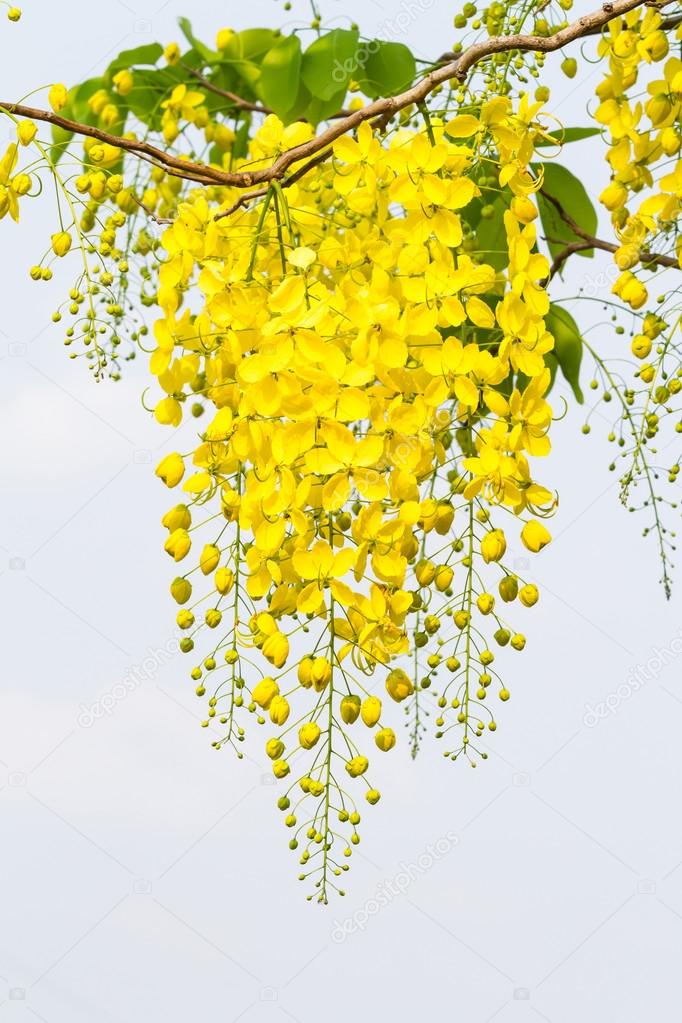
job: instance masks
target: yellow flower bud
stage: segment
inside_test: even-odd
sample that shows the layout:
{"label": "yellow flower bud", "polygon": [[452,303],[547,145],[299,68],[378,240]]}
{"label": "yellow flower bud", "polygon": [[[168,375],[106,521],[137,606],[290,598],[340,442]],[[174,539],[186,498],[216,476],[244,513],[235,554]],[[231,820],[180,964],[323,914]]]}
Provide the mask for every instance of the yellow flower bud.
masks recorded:
{"label": "yellow flower bud", "polygon": [[168,537],[164,545],[165,551],[177,562],[183,559],[189,551],[191,546],[191,540],[187,531],[182,528],[177,528]]}
{"label": "yellow flower bud", "polygon": [[220,559],[220,552],[219,548],[212,544],[206,544],[201,552],[199,564],[203,574],[207,575],[214,571],[217,566]]}
{"label": "yellow flower bud", "polygon": [[51,240],[51,246],[53,251],[56,256],[61,257],[65,256],[71,248],[72,239],[68,232],[63,231],[52,235]]}
{"label": "yellow flower bud", "polygon": [[452,581],[454,573],[452,568],[450,566],[442,565],[436,569],[434,580],[436,588],[441,592],[443,592],[448,589]]}
{"label": "yellow flower bud", "polygon": [[436,571],[436,567],[433,562],[426,560],[422,560],[415,566],[415,576],[422,587],[423,586],[429,586],[435,577]]}
{"label": "yellow flower bud", "polygon": [[613,181],[602,192],[599,197],[600,202],[610,211],[621,209],[625,205],[628,195],[627,189],[620,183]]}
{"label": "yellow flower bud", "polygon": [[453,618],[454,623],[457,628],[462,629],[466,628],[470,620],[470,615],[468,611],[461,609],[454,613]]}
{"label": "yellow flower bud", "polygon": [[378,721],[381,715],[382,707],[381,701],[376,697],[370,696],[363,701],[361,707],[361,716],[365,725],[372,728]]}
{"label": "yellow flower bud", "polygon": [[281,740],[276,738],[271,738],[266,742],[265,747],[266,755],[272,760],[276,760],[281,757],[282,753],[284,752],[285,746]]}
{"label": "yellow flower bud", "polygon": [[37,126],[32,120],[23,120],[17,127],[17,136],[20,143],[25,146],[29,145],[34,139],[37,133]]}
{"label": "yellow flower bud", "polygon": [[491,613],[495,604],[495,600],[494,596],[488,593],[481,593],[477,599],[477,607],[482,614],[487,615]]}
{"label": "yellow flower bud", "polygon": [[195,621],[194,613],[187,609],[179,611],[176,617],[176,621],[179,628],[183,630],[191,628]]}
{"label": "yellow flower bud", "polygon": [[314,722],[306,722],[299,730],[299,742],[302,748],[308,750],[314,747],[318,741],[321,733],[319,725]]}
{"label": "yellow flower bud", "polygon": [[32,181],[31,176],[23,172],[16,175],[12,181],[12,187],[17,195],[22,196],[27,194],[31,190]]}
{"label": "yellow flower bud", "polygon": [[361,705],[360,697],[356,695],[347,695],[342,698],[340,705],[340,714],[344,723],[349,724],[353,724],[357,719],[360,713]]}
{"label": "yellow flower bud", "polygon": [[436,513],[435,531],[440,535],[446,535],[449,531],[454,518],[454,509],[452,505],[448,503],[443,503],[438,506]]}
{"label": "yellow flower bud", "polygon": [[386,679],[386,690],[394,701],[401,702],[414,692],[414,687],[411,680],[404,670],[397,668],[391,671]]}
{"label": "yellow flower bud", "polygon": [[217,591],[223,595],[228,594],[232,589],[234,581],[234,573],[228,567],[222,567],[217,569],[214,580]]}
{"label": "yellow flower bud", "polygon": [[181,56],[180,49],[177,43],[173,42],[166,46],[163,54],[164,58],[169,65],[173,65],[179,62]]}
{"label": "yellow flower bud", "polygon": [[13,6],[8,9],[7,14],[7,18],[12,22],[18,22],[22,15],[21,9],[15,6]]}
{"label": "yellow flower bud", "polygon": [[210,628],[215,628],[222,622],[222,612],[216,608],[206,610],[205,619],[206,624]]}
{"label": "yellow flower bud", "polygon": [[60,83],[51,86],[48,95],[48,101],[54,112],[58,112],[64,108],[67,102],[68,96],[68,91],[64,85]]}
{"label": "yellow flower bud", "polygon": [[178,528],[188,529],[191,524],[191,515],[187,506],[183,504],[178,504],[165,513],[161,520],[162,525],[172,532],[174,530]]}
{"label": "yellow flower bud", "polygon": [[345,764],[345,769],[351,777],[358,777],[365,773],[369,766],[369,762],[367,758],[363,756],[355,756]]}
{"label": "yellow flower bud", "polygon": [[286,777],[290,771],[289,764],[284,760],[278,759],[273,762],[273,774],[279,779]]}
{"label": "yellow flower bud", "polygon": [[511,640],[511,645],[514,649],[518,651],[522,651],[526,644],[526,639],[524,635],[519,633],[514,635]]}
{"label": "yellow flower bud", "polygon": [[485,563],[498,562],[503,558],[507,548],[506,538],[504,532],[500,529],[494,529],[485,534],[481,542],[481,554]]}
{"label": "yellow flower bud", "polygon": [[267,637],[262,647],[262,653],[272,664],[278,668],[282,667],[286,661],[289,653],[289,639],[282,633],[278,631]]}
{"label": "yellow flower bud", "polygon": [[396,737],[394,731],[390,728],[386,727],[378,731],[375,736],[375,743],[380,750],[385,752],[388,751],[394,747],[396,743]]}
{"label": "yellow flower bud", "polygon": [[332,672],[331,665],[326,657],[315,657],[311,666],[311,680],[314,687],[317,692],[323,691],[330,679]]}
{"label": "yellow flower bud", "polygon": [[232,38],[236,34],[232,28],[222,28],[217,32],[216,39],[216,49],[220,50],[224,50],[227,46]]}
{"label": "yellow flower bud", "polygon": [[524,606],[531,607],[536,604],[539,598],[539,592],[537,587],[533,584],[524,585],[519,592],[519,599]]}
{"label": "yellow flower bud", "polygon": [[521,539],[525,547],[532,552],[536,553],[543,549],[551,540],[551,536],[548,531],[542,523],[536,520],[529,520],[524,526],[521,533]]}
{"label": "yellow flower bud", "polygon": [[125,96],[129,95],[133,88],[133,75],[129,69],[122,69],[113,76],[113,84],[120,96]]}
{"label": "yellow flower bud", "polygon": [[263,678],[252,690],[252,697],[253,701],[264,709],[268,709],[273,699],[279,695],[279,687],[276,681],[272,678],[268,676]]}
{"label": "yellow flower bud", "polygon": [[649,354],[652,347],[652,342],[645,334],[638,334],[633,337],[631,344],[631,350],[633,355],[639,359],[645,359]]}
{"label": "yellow flower bud", "polygon": [[505,602],[513,602],[516,598],[518,594],[518,582],[515,576],[503,576],[498,585],[498,590],[501,597]]}
{"label": "yellow flower bud", "polygon": [[185,471],[184,462],[180,454],[176,453],[171,453],[162,459],[156,469],[155,474],[170,488],[176,486],[182,479]]}
{"label": "yellow flower bud", "polygon": [[171,595],[178,604],[184,604],[190,599],[192,592],[192,587],[190,581],[180,577],[176,577],[171,584],[170,589]]}
{"label": "yellow flower bud", "polygon": [[375,789],[368,789],[365,794],[365,798],[370,805],[375,805],[380,800],[381,796],[379,790]]}
{"label": "yellow flower bud", "polygon": [[290,706],[286,698],[279,695],[274,695],[271,700],[269,706],[269,711],[270,717],[273,723],[281,726],[285,723],[289,716],[290,712]]}

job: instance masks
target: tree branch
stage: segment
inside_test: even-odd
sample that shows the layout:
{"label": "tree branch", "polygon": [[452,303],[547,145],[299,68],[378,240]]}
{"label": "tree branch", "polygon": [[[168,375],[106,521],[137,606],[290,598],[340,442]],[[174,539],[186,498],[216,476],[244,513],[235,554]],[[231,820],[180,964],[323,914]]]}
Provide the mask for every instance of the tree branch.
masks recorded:
{"label": "tree branch", "polygon": [[[549,279],[555,275],[569,256],[575,252],[596,248],[613,254],[618,252],[622,247],[598,238],[590,234],[580,227],[555,197],[547,193],[544,189],[540,189],[540,194],[553,205],[562,220],[581,241],[568,243],[564,249],[556,256],[550,269]],[[679,260],[673,257],[655,253],[643,249],[637,251],[637,260],[643,264],[655,264],[663,267],[681,269]]]}
{"label": "tree branch", "polygon": [[94,138],[139,156],[162,167],[172,174],[202,183],[247,188],[283,179],[289,167],[326,149],[338,138],[358,128],[363,122],[380,120],[384,124],[405,107],[419,104],[438,86],[453,79],[459,82],[465,81],[469,71],[479,62],[496,53],[512,51],[552,52],[576,40],[595,33],[612,20],[642,5],[663,7],[674,0],[661,0],[656,5],[649,0],[615,0],[605,3],[599,10],[580,18],[552,36],[516,35],[484,39],[472,45],[453,61],[434,69],[411,88],[395,96],[376,100],[338,120],[312,139],[280,154],[269,167],[248,171],[229,172],[173,156],[143,141],[115,136],[94,127],[78,123],[54,113],[8,102],[0,102],[0,108],[12,114],[58,125],[68,131]]}

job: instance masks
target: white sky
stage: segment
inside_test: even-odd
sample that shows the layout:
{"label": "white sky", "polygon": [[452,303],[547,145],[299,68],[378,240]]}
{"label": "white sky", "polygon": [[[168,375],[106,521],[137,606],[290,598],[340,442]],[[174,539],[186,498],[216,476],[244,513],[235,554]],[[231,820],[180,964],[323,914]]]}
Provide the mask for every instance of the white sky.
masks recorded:
{"label": "white sky", "polygon": [[[402,747],[377,764],[383,803],[365,815],[363,842],[347,879],[348,897],[324,909],[305,903],[262,755],[241,764],[209,748],[185,658],[164,656],[174,618],[166,590],[171,573],[158,520],[169,499],[151,472],[170,436],[144,413],[138,398],[146,382],[142,362],[118,385],[94,385],[80,365],[69,363],[49,314],[69,279],[34,285],[26,274],[53,229],[50,203],[26,203],[21,230],[3,220],[0,339],[0,580],[3,662],[0,713],[0,1021],[63,1023],[180,1023],[194,1018],[253,1023],[384,1018],[403,1023],[448,1012],[472,1023],[617,1019],[621,1023],[675,1019],[682,917],[682,848],[679,662],[671,657],[636,690],[618,689],[680,634],[680,598],[664,604],[652,544],[638,537],[643,522],[620,510],[603,421],[586,441],[574,414],[554,429],[554,455],[545,472],[562,495],[552,544],[535,563],[543,600],[527,618],[528,650],[514,662],[517,675],[487,762],[475,771],[441,761],[433,743],[413,766]],[[27,2],[20,26],[0,25],[0,95],[14,100],[40,83],[82,80],[120,50],[154,38],[176,39],[175,16],[190,12],[198,34],[214,35],[216,4],[178,2]],[[417,53],[434,56],[453,43],[451,5],[420,0],[325,1],[325,10],[354,16],[367,34],[391,35],[399,13],[412,11],[408,38]],[[145,678],[104,719],[84,728],[81,713],[137,667]],[[584,105],[596,82],[593,74],[570,83],[560,78],[560,113],[568,125],[585,123]],[[239,27],[277,22],[282,7],[270,0],[228,7],[223,22]],[[574,148],[573,162],[593,196],[603,187],[601,156],[590,142]],[[615,711],[592,728],[584,710],[610,697]],[[165,662],[150,671],[150,648]],[[576,279],[599,268],[584,261]]]}

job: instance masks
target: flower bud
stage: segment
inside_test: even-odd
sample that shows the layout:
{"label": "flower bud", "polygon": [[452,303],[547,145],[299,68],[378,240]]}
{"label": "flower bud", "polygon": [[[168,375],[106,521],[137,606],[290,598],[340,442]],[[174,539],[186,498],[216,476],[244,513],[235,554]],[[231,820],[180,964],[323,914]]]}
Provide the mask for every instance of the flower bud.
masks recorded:
{"label": "flower bud", "polygon": [[214,571],[217,566],[220,559],[220,551],[214,544],[206,544],[201,552],[199,564],[203,574],[207,575]]}
{"label": "flower bud", "polygon": [[345,769],[351,777],[358,777],[365,773],[369,766],[369,762],[367,758],[363,756],[355,756],[345,764]]}
{"label": "flower bud", "polygon": [[52,250],[56,256],[61,257],[65,256],[71,248],[72,239],[68,232],[63,231],[52,235],[51,240],[51,244]]}
{"label": "flower bud", "polygon": [[314,722],[308,722],[299,729],[299,742],[302,748],[308,750],[314,747],[318,741],[321,733],[319,725]]}
{"label": "flower bud", "polygon": [[539,598],[539,592],[537,587],[533,584],[524,585],[519,592],[519,599],[524,606],[531,607],[536,604]]}
{"label": "flower bud", "polygon": [[396,743],[396,737],[394,731],[390,728],[386,727],[378,731],[375,736],[375,743],[380,750],[386,752],[393,748]]}
{"label": "flower bud", "polygon": [[507,546],[504,532],[500,529],[494,529],[485,534],[481,542],[481,552],[483,559],[486,564],[493,562],[499,562],[505,554]]}
{"label": "flower bud", "polygon": [[376,697],[370,696],[363,701],[361,707],[361,716],[365,725],[372,728],[378,721],[381,715],[382,706],[380,700]]}
{"label": "flower bud", "polygon": [[347,695],[342,698],[340,705],[340,714],[342,719],[345,724],[353,724],[357,719],[360,713],[361,707],[361,701],[359,696],[355,695]]}
{"label": "flower bud", "polygon": [[32,120],[23,120],[17,127],[17,136],[19,141],[22,145],[27,146],[33,141],[37,133],[37,126]]}
{"label": "flower bud", "polygon": [[191,546],[191,539],[186,529],[178,528],[171,533],[164,544],[165,551],[177,562],[183,559],[189,551]]}
{"label": "flower bud", "polygon": [[217,569],[214,579],[215,585],[217,590],[221,595],[225,595],[229,593],[233,586],[234,580],[234,574],[228,567],[222,567]]}
{"label": "flower bud", "polygon": [[171,584],[170,589],[171,595],[178,604],[184,604],[190,599],[192,592],[192,586],[189,581],[181,577],[176,577]]}
{"label": "flower bud", "polygon": [[298,666],[297,674],[299,683],[305,688],[309,688],[313,685],[312,676],[313,657],[307,656],[301,660]]}
{"label": "flower bud", "polygon": [[545,547],[551,540],[551,536],[548,531],[542,523],[536,520],[529,520],[524,526],[521,533],[521,539],[526,548],[532,552],[537,553]]}
{"label": "flower bud", "polygon": [[286,760],[278,759],[273,762],[273,774],[279,779],[286,777],[290,771],[289,765]]}
{"label": "flower bud", "polygon": [[284,724],[288,718],[290,713],[290,706],[286,698],[274,694],[269,704],[269,712],[271,721],[275,724],[280,726]]}
{"label": "flower bud", "polygon": [[262,654],[275,666],[280,669],[285,663],[289,653],[289,639],[282,633],[277,631],[267,637],[262,647]]}
{"label": "flower bud", "polygon": [[64,84],[59,83],[51,86],[48,95],[48,101],[54,112],[58,112],[64,108],[67,102],[68,96],[68,92]]}
{"label": "flower bud", "polygon": [[279,695],[279,687],[276,681],[272,678],[268,676],[263,678],[252,690],[252,698],[254,702],[264,709],[268,709],[273,699]]}
{"label": "flower bud", "polygon": [[379,790],[375,789],[368,789],[365,794],[365,798],[371,805],[375,805],[380,800],[381,796]]}
{"label": "flower bud", "polygon": [[400,703],[414,692],[414,687],[411,680],[404,670],[397,668],[391,671],[386,679],[386,689],[392,699]]}
{"label": "flower bud", "polygon": [[185,471],[184,462],[181,455],[175,452],[164,457],[157,467],[155,473],[169,488],[176,486],[182,479]]}

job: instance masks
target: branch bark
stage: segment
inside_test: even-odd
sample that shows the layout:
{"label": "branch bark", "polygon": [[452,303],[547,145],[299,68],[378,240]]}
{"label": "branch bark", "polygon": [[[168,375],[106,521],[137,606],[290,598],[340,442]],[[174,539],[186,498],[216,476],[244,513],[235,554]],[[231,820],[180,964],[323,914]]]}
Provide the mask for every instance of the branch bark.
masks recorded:
{"label": "branch bark", "polygon": [[[564,249],[557,254],[550,268],[549,280],[562,268],[563,264],[573,253],[596,248],[613,254],[619,251],[620,246],[595,237],[582,229],[564,208],[558,199],[548,193],[544,189],[540,189],[540,194],[553,205],[561,219],[580,240],[568,243]],[[654,264],[668,268],[681,269],[679,260],[673,257],[662,254],[653,253],[643,249],[637,252],[638,261],[644,264]]]}
{"label": "branch bark", "polygon": [[411,88],[395,96],[378,99],[336,121],[312,139],[280,154],[269,167],[231,172],[174,156],[144,141],[115,136],[98,128],[78,123],[55,113],[9,102],[0,102],[0,108],[11,114],[57,125],[70,132],[94,138],[132,153],[177,176],[203,183],[251,189],[275,180],[282,180],[291,166],[303,160],[308,160],[327,148],[338,138],[356,129],[365,121],[380,121],[384,124],[405,107],[421,103],[438,86],[449,81],[463,82],[472,68],[487,57],[502,52],[514,51],[553,52],[578,39],[597,33],[609,22],[634,9],[645,5],[663,7],[674,0],[662,0],[654,5],[651,0],[615,0],[604,3],[600,9],[580,18],[552,36],[518,35],[488,38],[475,43],[454,60],[434,69]]}

